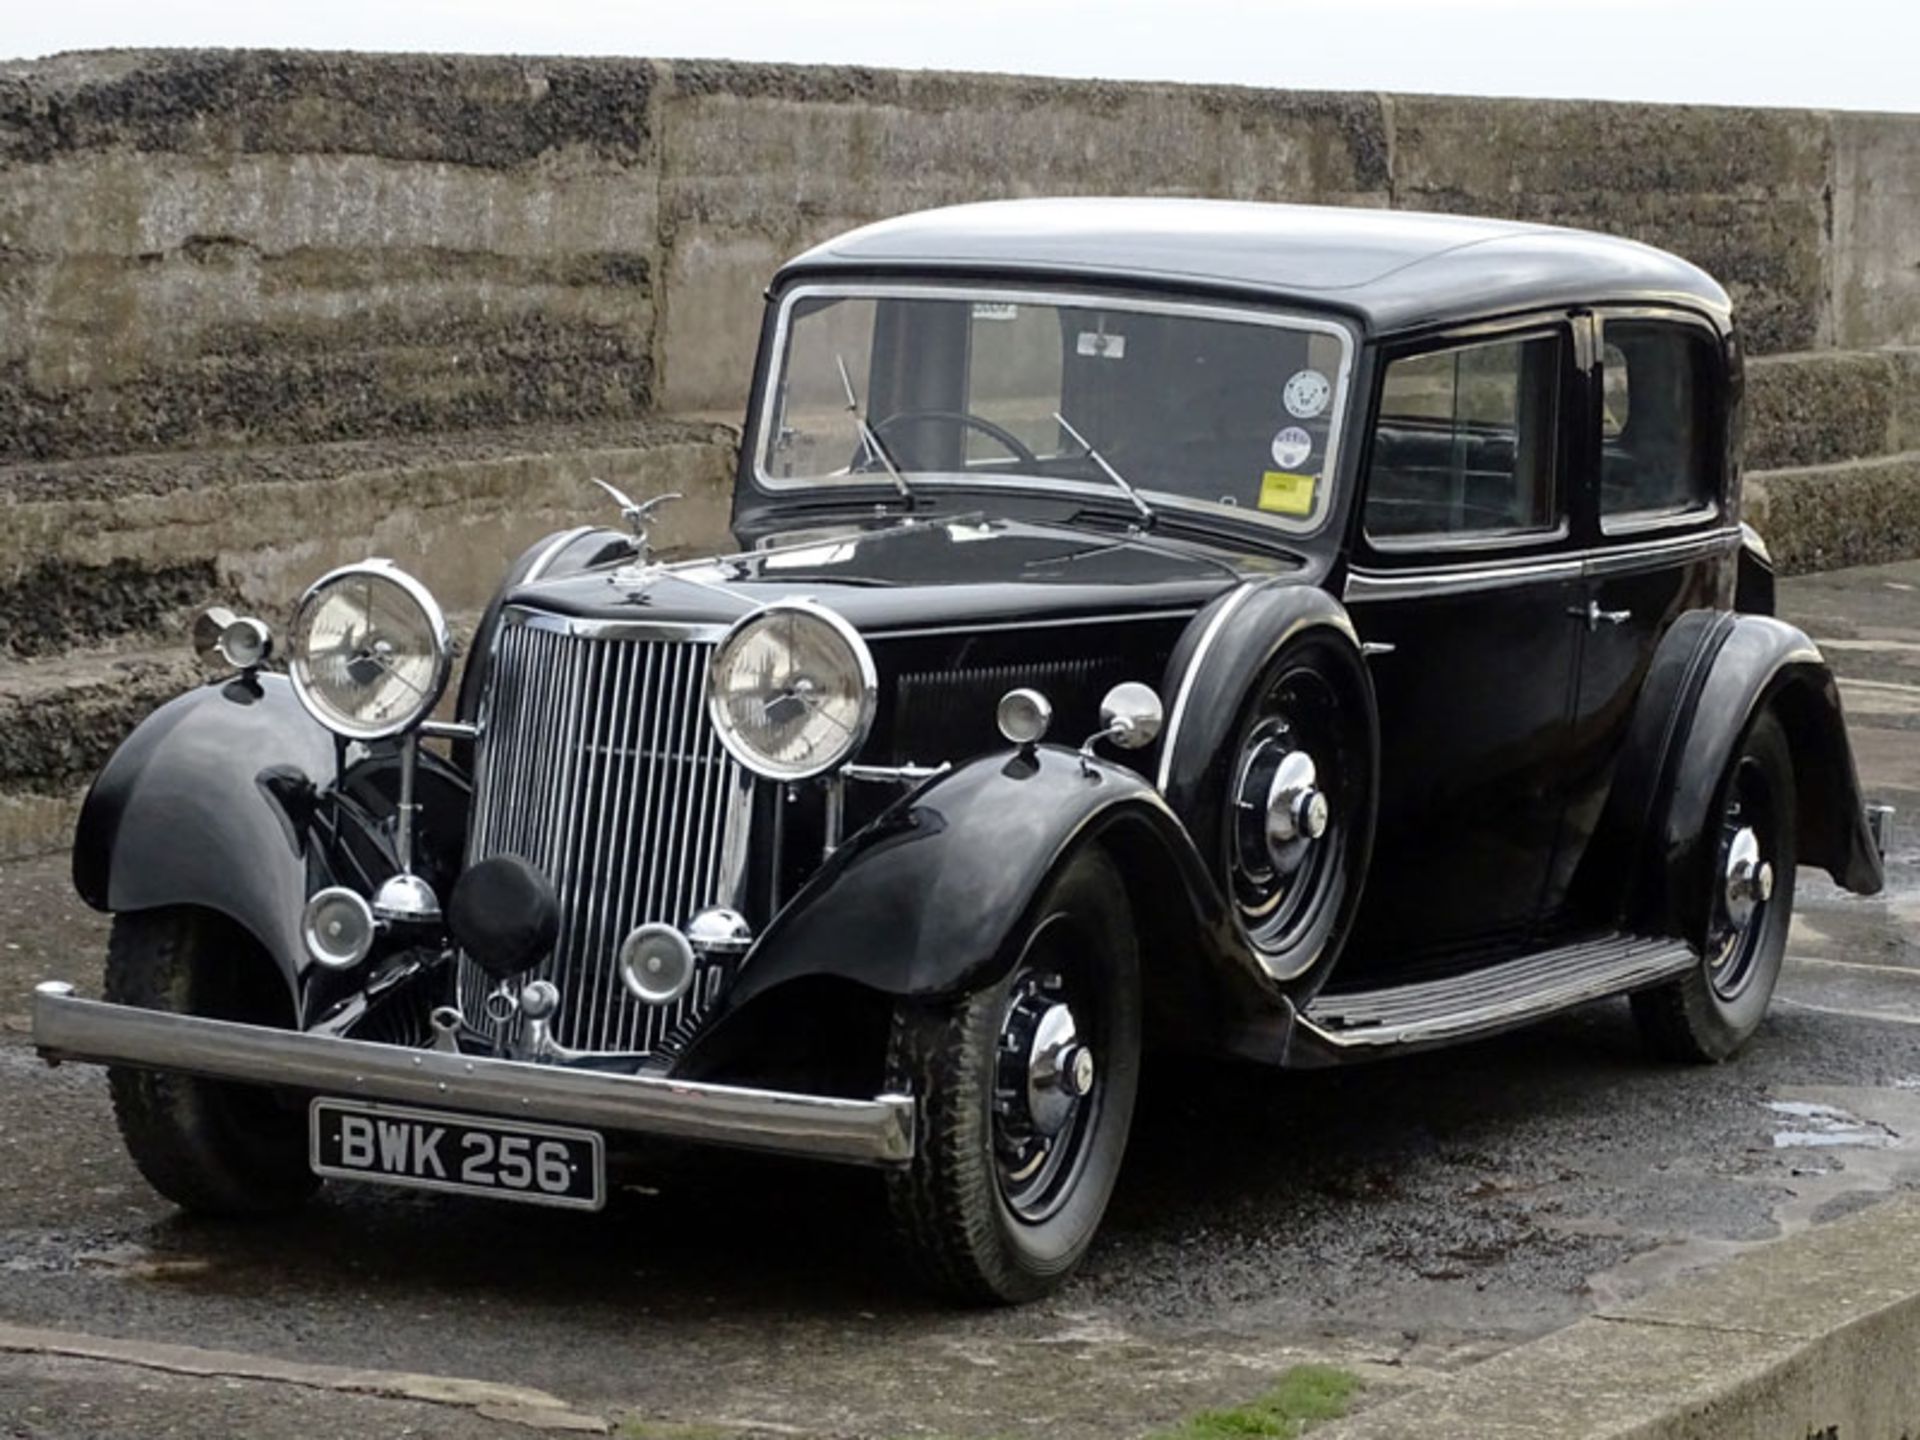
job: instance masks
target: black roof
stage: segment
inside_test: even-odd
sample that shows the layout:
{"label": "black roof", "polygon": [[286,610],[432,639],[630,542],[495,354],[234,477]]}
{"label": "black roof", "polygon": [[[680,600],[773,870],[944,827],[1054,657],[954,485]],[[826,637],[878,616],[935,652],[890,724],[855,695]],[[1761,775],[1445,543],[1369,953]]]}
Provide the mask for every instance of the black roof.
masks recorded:
{"label": "black roof", "polygon": [[822,272],[1021,273],[1213,288],[1342,309],[1376,333],[1559,304],[1677,302],[1730,324],[1730,301],[1707,273],[1671,254],[1633,241],[1543,224],[1404,211],[1168,198],[1060,198],[987,202],[912,213],[847,232],[793,259],[781,271],[779,281]]}

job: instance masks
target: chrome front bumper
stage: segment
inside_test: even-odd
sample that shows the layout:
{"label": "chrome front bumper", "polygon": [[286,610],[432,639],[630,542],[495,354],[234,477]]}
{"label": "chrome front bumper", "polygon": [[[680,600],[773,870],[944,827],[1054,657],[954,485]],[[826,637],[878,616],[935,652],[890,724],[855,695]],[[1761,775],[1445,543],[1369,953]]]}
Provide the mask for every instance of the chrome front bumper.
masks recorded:
{"label": "chrome front bumper", "polygon": [[914,1100],[898,1095],[852,1100],[651,1077],[628,1076],[325,1037],[82,999],[64,982],[46,982],[35,988],[32,1012],[32,1043],[49,1062],[80,1061],[176,1072],[336,1096],[388,1100],[519,1119],[540,1120],[850,1163],[899,1165],[913,1158]]}

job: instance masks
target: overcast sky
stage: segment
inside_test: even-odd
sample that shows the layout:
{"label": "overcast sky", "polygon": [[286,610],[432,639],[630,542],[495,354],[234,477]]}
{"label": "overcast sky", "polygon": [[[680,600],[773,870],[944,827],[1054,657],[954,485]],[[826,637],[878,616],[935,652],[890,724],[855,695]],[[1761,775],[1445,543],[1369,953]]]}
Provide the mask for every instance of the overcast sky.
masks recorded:
{"label": "overcast sky", "polygon": [[0,55],[35,56],[67,49],[125,46],[238,46],[733,58],[1240,83],[1258,86],[1584,97],[1920,111],[1920,0],[1230,0],[560,0],[10,0],[0,24]]}

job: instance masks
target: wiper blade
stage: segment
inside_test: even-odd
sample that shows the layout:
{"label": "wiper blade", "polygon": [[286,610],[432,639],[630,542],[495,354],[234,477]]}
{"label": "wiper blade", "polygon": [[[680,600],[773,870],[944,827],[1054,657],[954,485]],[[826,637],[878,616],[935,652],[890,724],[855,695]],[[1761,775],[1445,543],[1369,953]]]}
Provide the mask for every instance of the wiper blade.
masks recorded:
{"label": "wiper blade", "polygon": [[881,461],[903,498],[911,505],[915,495],[877,433],[860,412],[860,405],[844,359],[836,352],[835,361],[847,400],[847,410],[853,417],[868,451]]}
{"label": "wiper blade", "polygon": [[1157,519],[1157,514],[1138,492],[1061,413],[1055,411],[1052,417],[1071,438],[1081,446],[1086,455],[1112,482],[1126,497],[1138,513],[1147,528],[1151,528]]}

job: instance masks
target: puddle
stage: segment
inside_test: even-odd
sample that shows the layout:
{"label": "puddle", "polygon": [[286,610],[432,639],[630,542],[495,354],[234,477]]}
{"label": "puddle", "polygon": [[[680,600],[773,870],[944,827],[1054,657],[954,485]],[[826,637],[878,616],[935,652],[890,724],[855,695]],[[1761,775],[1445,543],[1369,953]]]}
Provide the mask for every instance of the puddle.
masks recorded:
{"label": "puddle", "polygon": [[1889,1126],[1863,1120],[1837,1107],[1806,1101],[1767,1101],[1767,1109],[1796,1123],[1795,1128],[1776,1131],[1773,1136],[1774,1149],[1835,1147],[1884,1148],[1897,1143],[1900,1137]]}
{"label": "puddle", "polygon": [[1893,1081],[1888,1087],[1796,1087],[1785,1096],[1756,1106],[1756,1142],[1778,1158],[1743,1179],[1766,1188],[1774,1198],[1770,1206],[1775,1235],[1761,1239],[1732,1239],[1690,1232],[1636,1255],[1614,1269],[1587,1277],[1596,1307],[1607,1311],[1689,1273],[1749,1250],[1756,1244],[1791,1235],[1855,1212],[1920,1179],[1914,1148],[1904,1137],[1920,1135],[1920,1074]]}

